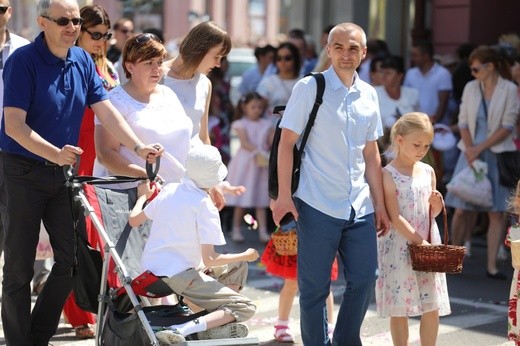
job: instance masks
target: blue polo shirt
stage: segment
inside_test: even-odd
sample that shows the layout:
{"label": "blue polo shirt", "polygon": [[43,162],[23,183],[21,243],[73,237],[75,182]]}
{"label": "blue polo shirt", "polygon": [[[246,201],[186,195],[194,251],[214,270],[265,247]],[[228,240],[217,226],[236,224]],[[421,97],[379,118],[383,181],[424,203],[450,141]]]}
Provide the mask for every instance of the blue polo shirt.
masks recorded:
{"label": "blue polo shirt", "polygon": [[[107,99],[107,94],[96,71],[92,58],[82,49],[78,47],[71,47],[65,60],[57,57],[50,52],[44,39],[43,31],[33,43],[17,49],[6,61],[3,72],[4,90],[4,107],[14,107],[27,111],[26,122],[28,126],[46,140],[61,149],[66,144],[77,145],[80,127],[86,106]],[[44,161],[42,157],[36,155],[25,149],[5,133],[4,117],[2,123],[0,134],[0,148],[6,152]]]}

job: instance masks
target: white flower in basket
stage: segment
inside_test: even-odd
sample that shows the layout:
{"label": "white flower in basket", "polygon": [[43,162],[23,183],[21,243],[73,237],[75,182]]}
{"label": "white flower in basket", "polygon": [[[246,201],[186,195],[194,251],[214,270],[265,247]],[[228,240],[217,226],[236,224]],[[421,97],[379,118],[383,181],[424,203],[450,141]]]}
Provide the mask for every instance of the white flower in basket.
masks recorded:
{"label": "white flower in basket", "polygon": [[447,189],[461,199],[472,204],[483,207],[490,207],[493,205],[492,186],[488,176],[487,178],[488,164],[480,160],[475,160],[472,165],[465,168],[456,175],[452,179],[447,185]]}

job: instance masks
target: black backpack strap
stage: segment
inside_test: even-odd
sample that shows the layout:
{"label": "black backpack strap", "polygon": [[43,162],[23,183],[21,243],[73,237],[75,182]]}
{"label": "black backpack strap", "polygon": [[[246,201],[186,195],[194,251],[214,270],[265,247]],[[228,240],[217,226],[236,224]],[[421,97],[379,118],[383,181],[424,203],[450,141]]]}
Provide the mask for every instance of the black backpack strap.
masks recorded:
{"label": "black backpack strap", "polygon": [[311,129],[314,124],[317,114],[319,108],[323,101],[323,96],[325,88],[325,81],[324,77],[322,73],[309,73],[316,79],[317,87],[316,98],[305,129],[299,149],[298,150],[301,157],[302,154]]}

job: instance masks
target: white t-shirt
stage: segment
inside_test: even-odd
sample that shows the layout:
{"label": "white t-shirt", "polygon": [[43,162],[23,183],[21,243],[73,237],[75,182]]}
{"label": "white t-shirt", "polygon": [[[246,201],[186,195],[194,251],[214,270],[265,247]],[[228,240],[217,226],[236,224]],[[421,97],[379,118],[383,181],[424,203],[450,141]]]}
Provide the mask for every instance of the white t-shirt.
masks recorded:
{"label": "white t-shirt", "polygon": [[376,86],[375,89],[377,93],[378,97],[381,117],[382,123],[385,128],[391,128],[397,119],[396,115],[401,116],[407,113],[419,110],[419,93],[416,89],[405,87],[401,87],[401,94],[399,99],[397,100],[391,98],[386,91],[384,86]]}
{"label": "white t-shirt", "polygon": [[202,268],[201,244],[223,245],[226,243],[221,227],[219,213],[208,194],[204,190],[197,188],[192,180],[185,178],[181,182],[166,185],[153,201],[145,207],[144,212],[149,219],[153,220],[149,238],[146,243],[142,257],[143,270],[149,270],[159,276],[171,276],[191,268]]}
{"label": "white t-shirt", "polygon": [[[139,139],[144,143],[162,143],[166,153],[161,157],[159,174],[166,183],[179,181],[185,174],[184,166],[190,146],[190,141],[192,130],[192,122],[186,115],[180,102],[172,90],[162,85],[158,85],[162,93],[162,97],[154,98],[152,103],[141,103],[132,98],[120,85],[109,92],[109,98],[112,103],[120,112]],[[134,152],[132,148],[120,146],[120,154],[130,161],[144,167],[146,162]],[[106,168],[100,165],[96,158],[94,165],[94,176],[100,176],[113,175]],[[96,126],[102,126],[97,118],[96,118]]]}
{"label": "white t-shirt", "polygon": [[430,116],[436,113],[439,103],[439,98],[438,93],[441,91],[452,91],[452,82],[451,75],[448,70],[439,64],[435,63],[427,73],[423,75],[419,68],[417,67],[412,68],[407,71],[403,85],[406,86],[417,89],[419,92],[419,97],[420,111],[425,113]]}
{"label": "white t-shirt", "polygon": [[164,84],[172,90],[177,96],[183,106],[186,113],[193,122],[193,128],[192,137],[198,136],[200,132],[200,123],[206,109],[206,105],[209,95],[210,80],[208,79],[206,75],[196,72],[193,78],[187,80],[177,79],[166,75],[164,78]]}
{"label": "white t-shirt", "polygon": [[273,110],[275,106],[282,106],[286,105],[291,95],[294,86],[299,78],[291,79],[281,79],[278,74],[274,74],[266,77],[261,80],[257,88],[257,92],[263,97],[269,101],[268,115],[271,115]]}

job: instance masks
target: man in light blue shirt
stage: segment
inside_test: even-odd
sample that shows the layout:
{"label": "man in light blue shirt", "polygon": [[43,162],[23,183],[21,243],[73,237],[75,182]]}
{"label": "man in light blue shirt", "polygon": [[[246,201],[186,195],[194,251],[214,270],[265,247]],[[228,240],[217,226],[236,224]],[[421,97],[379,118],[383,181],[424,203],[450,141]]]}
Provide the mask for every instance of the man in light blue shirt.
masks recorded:
{"label": "man in light blue shirt", "polygon": [[376,140],[382,133],[377,95],[373,87],[359,79],[356,70],[366,53],[366,36],[362,28],[352,23],[343,23],[334,27],[330,33],[327,48],[332,65],[324,74],[326,85],[322,104],[319,109],[303,155],[299,187],[291,197],[291,187],[292,147],[298,143],[307,122],[316,94],[316,83],[314,78],[308,77],[301,80],[295,86],[280,125],[282,131],[278,155],[279,198],[272,203],[274,221],[277,225],[285,214],[292,213],[298,224],[298,281],[300,293],[301,329],[303,343],[307,345],[332,344],[327,335],[326,310],[326,300],[330,287],[330,271],[337,252],[340,256],[347,284],[333,337],[334,345],[361,345],[360,328],[373,291],[377,264],[376,235],[384,235],[390,227],[384,204],[382,185],[381,162]]}

